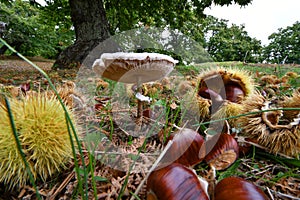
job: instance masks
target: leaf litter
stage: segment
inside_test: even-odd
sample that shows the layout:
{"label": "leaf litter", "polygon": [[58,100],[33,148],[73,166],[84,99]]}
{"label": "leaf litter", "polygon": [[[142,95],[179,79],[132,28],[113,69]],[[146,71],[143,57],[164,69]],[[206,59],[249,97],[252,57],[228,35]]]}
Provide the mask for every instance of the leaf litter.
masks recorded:
{"label": "leaf litter", "polygon": [[[97,97],[102,106],[98,113],[102,113],[97,122],[101,121],[102,125],[101,131],[109,138],[111,147],[118,147],[118,153],[115,164],[119,164],[121,159],[123,167],[128,168],[134,164],[135,158],[127,156],[140,154],[139,160],[129,174],[126,172],[107,165],[100,159],[92,160],[94,168],[89,172],[88,181],[88,195],[89,199],[94,198],[93,184],[92,177],[94,177],[97,199],[117,199],[121,192],[123,192],[123,199],[129,199],[147,175],[147,171],[152,165],[158,156],[164,146],[162,136],[140,137],[133,138],[121,128],[113,128],[109,116],[111,110],[106,108],[106,101],[103,101]],[[248,156],[241,156],[236,162],[236,164],[224,171],[218,172],[217,178],[223,178],[227,176],[233,175],[241,177],[252,182],[263,189],[270,199],[300,199],[300,179],[299,160],[295,159],[296,165],[293,165],[277,155],[265,156],[267,153],[258,147],[252,147],[251,152]],[[15,88],[15,92],[7,91],[5,92],[16,97],[22,92],[22,88],[27,92],[42,88],[47,88],[47,82],[40,76],[30,70],[24,70],[22,61],[13,62],[9,61],[1,60],[0,67],[1,76],[0,80],[2,92],[4,88],[10,87]],[[39,180],[37,182],[39,192],[43,199],[65,199],[78,198],[78,178],[74,170],[74,161],[70,161],[67,167],[62,173],[58,174],[50,180],[43,182]],[[49,62],[43,67],[57,85],[61,88],[61,94],[67,98],[74,93],[66,88],[66,81],[73,81],[76,76],[76,70],[67,70],[51,71],[52,62]],[[9,191],[5,189],[5,185],[0,184],[0,199],[36,199],[35,189],[29,184],[26,186],[13,191]],[[282,91],[272,82],[267,82],[269,79],[265,77],[261,78],[260,74],[256,73],[260,82],[262,90],[271,96],[280,95]],[[108,147],[96,142],[93,147],[95,150],[93,155],[96,159],[104,156]],[[195,167],[199,176],[205,177],[209,178],[209,169],[205,164],[201,163]],[[87,168],[90,162],[88,154],[89,149],[83,144],[85,163],[82,163],[78,157],[81,168],[84,164]],[[174,99],[169,103],[169,107],[173,110],[179,106],[178,99]],[[146,188],[145,184],[139,192],[139,199],[145,199],[146,195]],[[168,124],[168,130],[172,132],[172,124]],[[164,91],[166,96],[160,96],[160,98],[164,98],[168,97],[168,92]],[[46,63],[43,60],[42,64],[36,63],[41,66]],[[29,89],[28,83],[34,86]],[[288,87],[283,89],[289,91]],[[193,78],[188,77],[189,80]],[[159,133],[163,135],[166,133]]]}

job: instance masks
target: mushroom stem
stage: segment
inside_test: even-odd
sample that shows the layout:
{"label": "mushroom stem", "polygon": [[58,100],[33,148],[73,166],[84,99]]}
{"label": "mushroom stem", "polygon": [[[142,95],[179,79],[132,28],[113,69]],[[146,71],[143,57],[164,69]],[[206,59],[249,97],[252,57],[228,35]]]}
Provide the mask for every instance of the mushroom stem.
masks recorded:
{"label": "mushroom stem", "polygon": [[140,119],[142,118],[143,114],[143,102],[140,100],[138,100],[137,114],[137,118]]}
{"label": "mushroom stem", "polygon": [[[138,100],[137,115],[137,124],[139,127],[142,123],[143,111],[143,103],[139,98]],[[142,85],[140,78],[141,77],[138,77],[137,82],[137,92],[141,94],[143,94]]]}

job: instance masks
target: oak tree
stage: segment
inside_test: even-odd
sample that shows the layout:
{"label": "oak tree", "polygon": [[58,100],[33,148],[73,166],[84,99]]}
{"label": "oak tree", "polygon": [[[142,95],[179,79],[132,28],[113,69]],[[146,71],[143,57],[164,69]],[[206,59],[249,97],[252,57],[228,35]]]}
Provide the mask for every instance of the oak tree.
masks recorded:
{"label": "oak tree", "polygon": [[287,26],[286,28],[281,28],[277,30],[279,31],[274,33],[269,36],[270,43],[264,48],[264,57],[267,62],[275,63],[279,63],[300,64],[300,22],[298,21],[291,26]]}
{"label": "oak tree", "polygon": [[69,3],[71,11],[71,18],[75,29],[76,39],[74,43],[63,51],[61,53],[53,66],[63,68],[73,66],[72,63],[82,63],[85,58],[93,48],[116,32],[117,31],[124,31],[135,27],[139,22],[147,25],[160,27],[168,25],[172,28],[180,28],[187,22],[191,22],[196,18],[200,18],[204,16],[203,11],[214,3],[218,5],[227,5],[236,3],[242,6],[249,4],[252,0],[169,0],[163,0],[159,2],[154,2],[150,0],[134,0],[130,1],[122,0],[69,0]]}

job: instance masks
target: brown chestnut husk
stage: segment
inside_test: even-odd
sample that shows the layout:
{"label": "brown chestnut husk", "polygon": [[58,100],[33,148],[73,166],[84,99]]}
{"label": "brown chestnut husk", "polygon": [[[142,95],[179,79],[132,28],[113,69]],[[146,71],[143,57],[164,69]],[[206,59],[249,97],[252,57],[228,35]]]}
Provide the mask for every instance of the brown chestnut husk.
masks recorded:
{"label": "brown chestnut husk", "polygon": [[209,200],[206,190],[202,185],[197,175],[189,168],[177,163],[172,164],[167,166],[159,169],[152,172],[148,178],[147,183],[147,200],[187,200],[191,199],[204,200]]}
{"label": "brown chestnut husk", "polygon": [[[270,101],[261,94],[257,92],[244,100],[242,106],[241,113],[245,113],[254,112],[252,115],[242,116],[237,119],[237,123],[241,129],[241,135],[255,141],[260,145],[267,148],[270,153],[277,154],[283,154],[287,156],[298,157],[300,150],[300,128],[298,112],[291,112],[287,111],[283,112],[283,110],[277,108],[288,106],[296,106],[300,98],[290,97],[292,98],[285,98],[285,102]],[[257,112],[259,111],[265,111],[263,112]]]}
{"label": "brown chestnut husk", "polygon": [[223,179],[216,185],[214,193],[214,200],[265,200],[269,199],[259,187],[250,182],[238,177],[228,177]]}
{"label": "brown chestnut husk", "polygon": [[177,131],[171,134],[167,139],[167,143],[171,141],[172,141],[172,143],[168,150],[166,152],[161,162],[162,165],[168,165],[171,163],[178,163],[182,164],[186,166],[194,166],[194,165],[199,163],[204,159],[205,155],[205,151],[204,138],[197,132],[191,129],[185,128],[182,129]]}

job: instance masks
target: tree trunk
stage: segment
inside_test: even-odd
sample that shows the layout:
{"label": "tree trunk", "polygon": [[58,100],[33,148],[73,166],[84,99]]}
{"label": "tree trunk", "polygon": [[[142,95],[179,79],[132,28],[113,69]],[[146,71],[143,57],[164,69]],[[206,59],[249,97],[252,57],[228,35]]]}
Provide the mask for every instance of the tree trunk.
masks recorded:
{"label": "tree trunk", "polygon": [[4,45],[0,48],[0,55],[4,55],[4,54],[8,49],[8,47]]}
{"label": "tree trunk", "polygon": [[95,48],[96,46],[109,37],[109,27],[108,22],[103,4],[101,0],[69,0],[70,7],[71,11],[71,18],[74,26],[76,37],[75,43],[68,47],[60,53],[53,67],[56,68],[72,68],[78,66],[80,66],[91,50]]}
{"label": "tree trunk", "polygon": [[[12,46],[18,53],[20,50],[20,48],[23,43],[24,42],[17,41],[13,41],[15,42],[10,43],[11,48]],[[5,53],[8,49],[8,47],[4,45],[0,48],[0,55],[4,55]]]}

